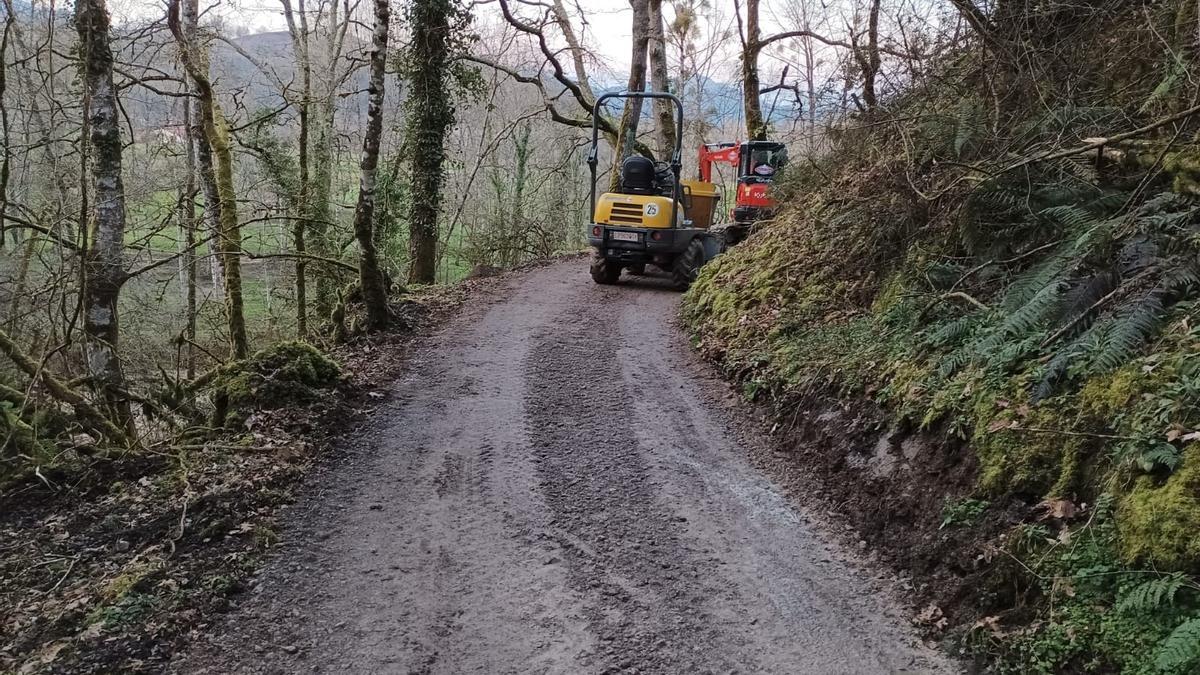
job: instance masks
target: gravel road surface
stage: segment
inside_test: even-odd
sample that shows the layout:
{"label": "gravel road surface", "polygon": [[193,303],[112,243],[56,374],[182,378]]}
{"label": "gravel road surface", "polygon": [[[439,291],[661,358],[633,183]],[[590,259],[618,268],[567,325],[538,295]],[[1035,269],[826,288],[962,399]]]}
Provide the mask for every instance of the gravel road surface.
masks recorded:
{"label": "gravel road surface", "polygon": [[416,352],[405,376],[344,456],[319,474],[288,518],[285,545],[236,608],[171,665],[176,673],[333,673],[951,673],[955,667],[921,642],[872,570],[843,551],[815,517],[787,501],[746,459],[746,444],[758,442],[737,424],[721,383],[691,354],[675,319],[680,296],[657,279],[633,279],[611,288],[592,285],[585,260],[575,258],[510,278],[494,300],[474,302]]}

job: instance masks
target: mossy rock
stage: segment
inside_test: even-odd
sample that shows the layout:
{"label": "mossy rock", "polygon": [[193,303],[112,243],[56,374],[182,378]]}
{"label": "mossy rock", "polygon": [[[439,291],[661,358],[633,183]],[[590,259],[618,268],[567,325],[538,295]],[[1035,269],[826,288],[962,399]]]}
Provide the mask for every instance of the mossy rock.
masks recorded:
{"label": "mossy rock", "polygon": [[0,483],[23,475],[33,467],[39,465],[45,468],[70,459],[56,445],[56,439],[70,430],[74,425],[73,420],[50,406],[43,406],[31,399],[18,401],[0,398]]}
{"label": "mossy rock", "polygon": [[1179,468],[1164,481],[1152,476],[1144,476],[1137,479],[1132,490],[1122,499],[1118,512],[1118,529],[1122,555],[1128,562],[1150,565],[1163,570],[1200,571],[1200,444],[1193,443],[1186,448]]}
{"label": "mossy rock", "polygon": [[318,390],[334,386],[340,379],[340,366],[313,346],[301,341],[290,341],[277,344],[262,350],[245,359],[224,366],[214,381],[213,398],[216,409],[213,420],[217,426],[233,426],[243,421],[246,413],[254,410],[271,409],[312,402],[318,398]]}

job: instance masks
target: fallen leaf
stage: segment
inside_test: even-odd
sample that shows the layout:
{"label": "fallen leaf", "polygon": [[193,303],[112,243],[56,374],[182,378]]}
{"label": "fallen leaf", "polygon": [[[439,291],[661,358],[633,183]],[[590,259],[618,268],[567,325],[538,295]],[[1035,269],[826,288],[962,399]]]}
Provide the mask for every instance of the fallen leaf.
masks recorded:
{"label": "fallen leaf", "polygon": [[1013,421],[1001,419],[997,419],[988,425],[987,430],[993,433],[1004,429],[1009,428],[1016,423]]}
{"label": "fallen leaf", "polygon": [[[60,641],[52,644],[44,648],[38,655],[36,660],[42,665],[50,664],[56,660],[60,652],[69,645],[64,641]],[[27,663],[25,668],[21,668],[24,672],[29,666],[35,664]]]}
{"label": "fallen leaf", "polygon": [[936,604],[930,603],[916,618],[917,623],[931,626],[939,630],[943,629],[948,625],[948,621],[945,617],[942,611]]}
{"label": "fallen leaf", "polygon": [[1046,513],[1043,519],[1048,518],[1063,520],[1068,520],[1074,517],[1078,513],[1078,509],[1071,501],[1064,499],[1047,499],[1039,504],[1039,507],[1045,509]]}
{"label": "fallen leaf", "polygon": [[998,636],[1003,634],[1000,625],[999,616],[989,616],[980,619],[973,624],[971,630],[973,631],[982,629],[987,631],[993,635]]}

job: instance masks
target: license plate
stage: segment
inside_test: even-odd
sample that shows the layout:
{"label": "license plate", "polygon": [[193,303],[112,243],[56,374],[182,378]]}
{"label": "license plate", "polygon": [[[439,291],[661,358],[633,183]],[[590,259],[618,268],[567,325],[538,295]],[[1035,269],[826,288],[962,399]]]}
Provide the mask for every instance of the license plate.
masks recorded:
{"label": "license plate", "polygon": [[638,242],[640,241],[640,234],[635,232],[612,231],[610,234],[610,239],[617,241]]}

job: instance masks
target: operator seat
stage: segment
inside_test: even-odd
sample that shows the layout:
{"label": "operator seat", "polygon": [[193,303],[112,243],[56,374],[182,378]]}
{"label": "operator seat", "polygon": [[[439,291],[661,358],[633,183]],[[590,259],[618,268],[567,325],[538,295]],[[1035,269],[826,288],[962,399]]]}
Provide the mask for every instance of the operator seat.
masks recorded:
{"label": "operator seat", "polygon": [[621,193],[628,194],[648,195],[657,193],[655,182],[656,176],[655,166],[653,161],[645,157],[635,155],[629,157],[624,160],[621,167],[619,184]]}

